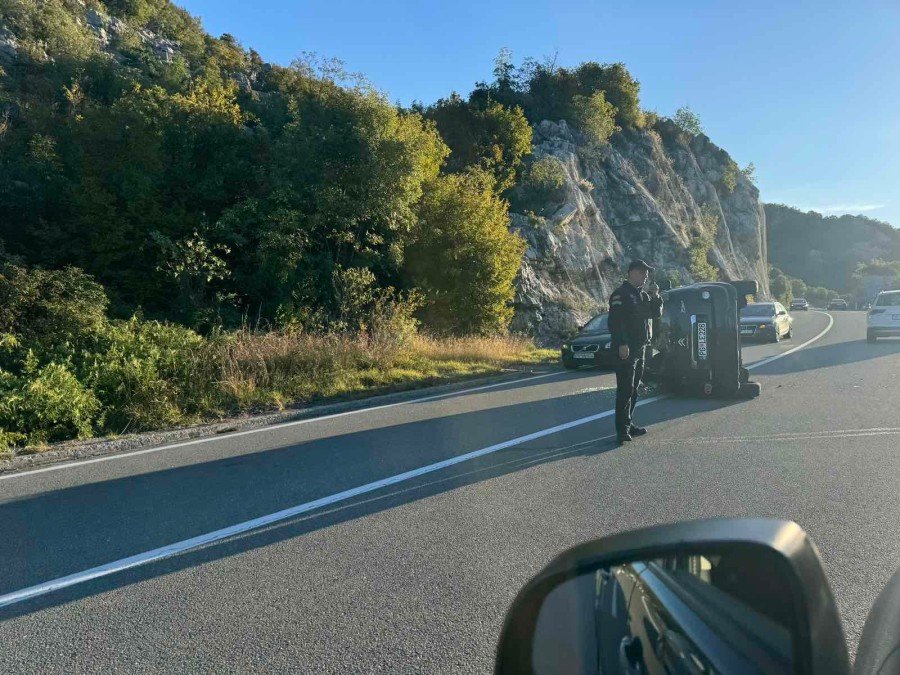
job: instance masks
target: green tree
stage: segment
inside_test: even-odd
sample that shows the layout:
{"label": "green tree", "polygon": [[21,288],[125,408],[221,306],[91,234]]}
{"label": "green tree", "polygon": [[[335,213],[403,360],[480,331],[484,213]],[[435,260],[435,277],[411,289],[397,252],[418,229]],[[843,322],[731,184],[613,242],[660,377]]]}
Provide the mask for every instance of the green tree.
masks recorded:
{"label": "green tree", "polygon": [[525,247],[523,239],[510,231],[506,203],[497,197],[491,177],[485,172],[444,175],[430,182],[419,207],[415,241],[407,250],[406,269],[412,285],[422,290],[424,295],[423,322],[430,329],[440,333],[493,333],[506,329],[512,317],[513,282],[518,270]]}
{"label": "green tree", "polygon": [[616,112],[615,123],[622,128],[643,128],[645,122],[639,99],[640,85],[622,63],[606,64],[599,64],[595,62],[584,62],[575,70],[574,75],[578,85],[578,94],[589,97],[598,92],[603,92],[606,101],[614,107]]}
{"label": "green tree", "polygon": [[799,279],[791,279],[791,283],[792,293],[793,297],[805,297],[808,288],[806,284],[803,280]]}
{"label": "green tree", "polygon": [[612,104],[607,102],[604,92],[598,91],[588,96],[577,95],[573,98],[572,105],[574,121],[589,138],[597,143],[606,143],[613,134],[621,128],[615,125],[616,109]]}
{"label": "green tree", "polygon": [[683,106],[676,111],[672,119],[675,124],[684,132],[692,136],[696,136],[703,133],[703,128],[699,117],[689,106]]}
{"label": "green tree", "polygon": [[770,266],[769,271],[770,290],[775,299],[788,306],[793,298],[792,284],[791,279],[780,270],[774,267]]}
{"label": "green tree", "polygon": [[737,185],[739,171],[736,163],[729,159],[726,164],[721,181],[723,186],[729,193],[733,193]]}
{"label": "green tree", "polygon": [[445,169],[451,172],[462,172],[474,167],[486,170],[494,176],[498,191],[502,192],[513,186],[524,157],[532,151],[532,131],[521,107],[506,107],[490,100],[483,106],[467,102],[454,93],[448,99],[442,99],[425,110],[425,117],[434,121],[441,136],[451,150]]}

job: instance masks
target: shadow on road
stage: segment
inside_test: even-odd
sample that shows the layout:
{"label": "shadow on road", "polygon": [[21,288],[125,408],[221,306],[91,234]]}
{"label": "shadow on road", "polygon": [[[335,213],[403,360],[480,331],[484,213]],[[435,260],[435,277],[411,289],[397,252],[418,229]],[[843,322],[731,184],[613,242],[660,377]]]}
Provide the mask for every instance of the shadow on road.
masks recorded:
{"label": "shadow on road", "polygon": [[[0,594],[11,592],[290,507],[473,449],[470,438],[465,447],[453,448],[453,434],[462,429],[490,429],[497,421],[495,409],[441,418],[358,432],[214,461],[61,489],[0,504],[0,558],[4,566]],[[611,416],[559,433],[475,459],[235,538],[0,609],[0,621],[57,606],[145,580],[242,553],[479,482],[573,457],[593,455],[616,450]],[[684,399],[670,399],[638,408],[637,421],[650,425],[724,407],[740,402]],[[419,458],[412,466],[398,467],[387,461],[391,438],[412,438],[421,445],[437,431],[423,427],[436,422],[450,435],[442,452]],[[542,429],[580,415],[547,408],[547,400],[509,406],[503,409],[517,419],[542,419]],[[330,441],[337,450],[339,440],[341,455],[327,455],[312,463],[313,445]],[[558,405],[567,407],[586,394],[568,397]]]}
{"label": "shadow on road", "polygon": [[847,365],[900,354],[900,339],[896,338],[879,339],[877,343],[869,343],[864,339],[838,342],[818,346],[814,345],[805,348],[787,358],[765,365],[754,371],[754,374],[780,374],[795,373],[833,366]]}
{"label": "shadow on road", "polygon": [[[587,378],[607,374],[613,374],[615,370],[596,367],[582,368],[575,370],[567,370],[556,364],[546,364],[545,369],[554,374],[540,380],[541,384],[550,384],[564,382],[582,378]],[[536,386],[537,383],[530,381],[530,378],[543,373],[537,371],[522,376],[522,378],[498,385],[485,390],[485,393],[495,394],[520,389],[526,387]],[[459,391],[436,395],[434,398],[427,396],[421,399],[414,399],[407,402],[407,404],[431,404],[437,401],[447,400],[464,396],[469,396],[475,393],[470,389],[464,389]]]}

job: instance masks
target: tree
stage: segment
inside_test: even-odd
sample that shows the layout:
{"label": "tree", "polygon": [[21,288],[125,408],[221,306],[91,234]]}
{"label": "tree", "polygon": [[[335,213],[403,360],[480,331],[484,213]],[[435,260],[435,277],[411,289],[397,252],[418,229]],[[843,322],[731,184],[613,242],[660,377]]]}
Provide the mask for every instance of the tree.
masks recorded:
{"label": "tree", "polygon": [[769,270],[770,290],[775,299],[788,306],[793,298],[792,284],[791,279],[780,270],[774,267],[770,266]]}
{"label": "tree", "polygon": [[572,105],[574,121],[589,138],[597,143],[606,143],[612,134],[621,129],[615,124],[616,114],[616,109],[611,103],[607,102],[604,92],[598,91],[588,96],[576,95],[572,101]]}
{"label": "tree", "polygon": [[676,111],[672,121],[684,132],[692,136],[696,136],[703,133],[703,128],[699,117],[689,106],[683,106]]}
{"label": "tree", "polygon": [[473,167],[486,170],[494,176],[498,191],[502,192],[513,186],[524,157],[532,151],[532,130],[521,107],[507,107],[492,101],[487,101],[483,106],[464,100],[454,92],[449,98],[440,100],[425,110],[426,118],[434,121],[441,136],[451,150],[445,168],[449,172],[463,172]]}
{"label": "tree", "polygon": [[792,293],[793,297],[805,297],[808,288],[806,284],[803,280],[799,279],[792,279],[791,282]]}
{"label": "tree", "polygon": [[740,171],[749,182],[756,184],[756,177],[755,173],[756,169],[755,165],[751,161]]}
{"label": "tree", "polygon": [[410,284],[423,290],[425,305],[421,315],[426,327],[439,333],[493,333],[507,329],[512,316],[513,285],[525,248],[524,240],[510,231],[506,203],[497,197],[491,176],[482,171],[473,171],[468,173],[443,175],[430,182],[420,203],[414,242],[407,249],[405,267]]}
{"label": "tree", "polygon": [[616,113],[615,122],[622,128],[642,128],[645,122],[639,99],[640,83],[632,76],[623,63],[601,64],[594,62],[584,62],[575,70],[574,75],[578,83],[578,93],[589,97],[598,92],[603,92],[606,100],[615,108]]}

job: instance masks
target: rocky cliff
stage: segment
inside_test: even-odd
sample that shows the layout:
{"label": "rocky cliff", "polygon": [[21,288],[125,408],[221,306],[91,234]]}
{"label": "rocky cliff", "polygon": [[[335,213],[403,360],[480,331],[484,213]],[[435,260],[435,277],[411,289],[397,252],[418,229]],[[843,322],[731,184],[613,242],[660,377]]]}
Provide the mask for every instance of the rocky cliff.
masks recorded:
{"label": "rocky cliff", "polygon": [[562,196],[527,213],[512,213],[512,226],[525,237],[528,247],[517,285],[513,329],[531,334],[544,344],[555,344],[596,312],[604,310],[610,293],[621,281],[628,261],[639,256],[677,283],[690,281],[689,250],[693,239],[715,229],[714,241],[707,259],[718,268],[721,280],[757,279],[764,292],[768,293],[765,216],[756,187],[739,171],[727,153],[703,135],[689,137],[668,120],[660,120],[650,130],[617,132],[605,147],[591,144],[564,121],[539,123],[534,130],[534,159],[551,156],[560,161],[565,174]]}

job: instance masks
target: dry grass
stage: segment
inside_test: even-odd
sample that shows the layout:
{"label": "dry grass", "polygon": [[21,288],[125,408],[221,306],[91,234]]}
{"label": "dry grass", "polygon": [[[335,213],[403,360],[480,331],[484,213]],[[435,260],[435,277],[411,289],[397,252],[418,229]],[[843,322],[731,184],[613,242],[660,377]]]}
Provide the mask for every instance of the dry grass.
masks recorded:
{"label": "dry grass", "polygon": [[468,376],[498,372],[508,366],[553,360],[557,357],[554,351],[537,349],[529,339],[515,336],[444,338],[416,335],[393,344],[383,339],[374,340],[364,335],[324,334],[302,334],[286,332],[258,333],[243,331],[224,337],[221,347],[221,373],[219,384],[228,409],[250,409],[275,406],[280,408],[291,404],[416,387]]}

